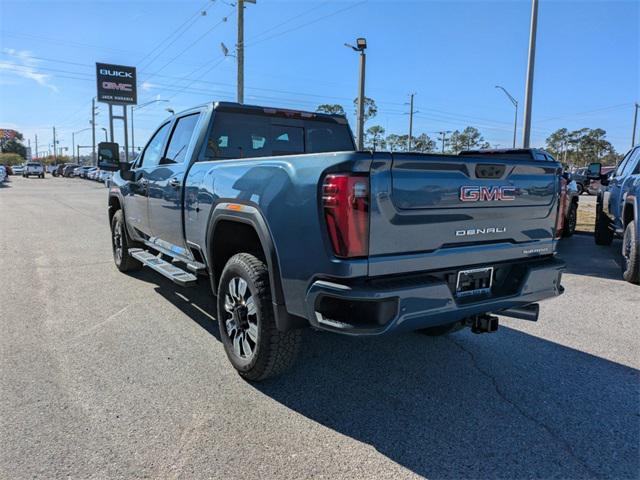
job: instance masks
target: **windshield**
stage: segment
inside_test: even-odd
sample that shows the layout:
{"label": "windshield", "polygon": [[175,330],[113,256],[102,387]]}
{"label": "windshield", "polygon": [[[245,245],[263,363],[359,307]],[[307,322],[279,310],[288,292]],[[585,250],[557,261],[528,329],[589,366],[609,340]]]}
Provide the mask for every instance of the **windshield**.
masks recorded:
{"label": "windshield", "polygon": [[204,154],[203,160],[245,158],[313,153],[354,150],[354,144],[348,125],[326,120],[306,120],[227,112],[216,112],[211,131]]}

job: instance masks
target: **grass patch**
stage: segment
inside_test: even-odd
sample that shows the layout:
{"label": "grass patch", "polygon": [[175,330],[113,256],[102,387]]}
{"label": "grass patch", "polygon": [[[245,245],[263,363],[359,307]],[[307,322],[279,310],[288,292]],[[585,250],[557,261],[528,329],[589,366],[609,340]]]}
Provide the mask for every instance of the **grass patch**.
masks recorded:
{"label": "grass patch", "polygon": [[594,232],[595,228],[595,221],[596,215],[595,206],[595,202],[587,202],[579,201],[576,230],[578,231],[589,232]]}

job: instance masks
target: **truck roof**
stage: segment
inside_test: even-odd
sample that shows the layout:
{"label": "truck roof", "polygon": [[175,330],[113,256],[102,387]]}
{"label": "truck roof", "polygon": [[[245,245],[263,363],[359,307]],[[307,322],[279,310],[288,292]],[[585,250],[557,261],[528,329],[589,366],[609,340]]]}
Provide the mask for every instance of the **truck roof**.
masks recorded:
{"label": "truck roof", "polygon": [[348,123],[345,115],[337,114],[329,114],[321,112],[313,112],[301,110],[266,106],[241,104],[236,102],[220,101],[205,103],[193,108],[178,112],[174,115],[179,115],[191,111],[196,108],[212,105],[215,111],[220,111],[253,114],[277,116],[285,118],[298,118],[308,120],[313,120],[328,121],[343,124]]}

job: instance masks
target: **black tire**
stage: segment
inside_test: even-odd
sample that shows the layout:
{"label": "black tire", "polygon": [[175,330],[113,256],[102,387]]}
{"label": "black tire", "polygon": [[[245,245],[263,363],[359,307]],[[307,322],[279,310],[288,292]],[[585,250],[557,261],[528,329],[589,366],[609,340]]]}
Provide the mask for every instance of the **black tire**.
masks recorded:
{"label": "black tire", "polygon": [[250,381],[258,381],[279,375],[288,369],[295,361],[301,342],[301,330],[282,332],[277,329],[275,322],[267,267],[263,261],[248,253],[239,253],[230,258],[224,268],[218,284],[217,301],[217,315],[221,339],[230,362],[243,378]]}
{"label": "black tire", "polygon": [[596,206],[596,214],[594,238],[596,244],[606,246],[611,245],[614,237],[614,232],[609,219],[603,211],[602,205],[599,201]]}
{"label": "black tire", "polygon": [[424,335],[431,336],[442,336],[454,333],[463,329],[465,325],[462,321],[458,321],[450,324],[426,328],[417,330],[416,332]]}
{"label": "black tire", "polygon": [[117,210],[114,215],[111,222],[111,231],[112,247],[114,262],[119,271],[124,272],[138,270],[143,266],[139,261],[130,256],[127,250],[135,245],[129,239],[127,234],[122,210]]}
{"label": "black tire", "polygon": [[571,237],[575,233],[577,222],[577,216],[578,204],[573,201],[568,213],[562,233],[562,236],[565,238]]}
{"label": "black tire", "polygon": [[626,227],[624,233],[622,245],[623,263],[622,267],[624,280],[636,284],[640,283],[640,239],[637,238],[636,227],[635,221],[630,221]]}
{"label": "black tire", "polygon": [[582,195],[580,194],[584,193],[585,189],[583,184],[577,182],[577,189],[578,195]]}

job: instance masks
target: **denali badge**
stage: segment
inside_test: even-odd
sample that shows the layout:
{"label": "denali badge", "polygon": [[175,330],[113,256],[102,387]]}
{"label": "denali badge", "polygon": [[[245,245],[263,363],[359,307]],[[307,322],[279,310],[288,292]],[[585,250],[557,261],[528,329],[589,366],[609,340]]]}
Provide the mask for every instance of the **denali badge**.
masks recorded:
{"label": "denali badge", "polygon": [[459,197],[461,201],[466,202],[491,201],[495,200],[498,201],[510,201],[515,200],[515,196],[516,188],[511,186],[479,187],[481,186],[461,186]]}
{"label": "denali badge", "polygon": [[461,230],[457,230],[455,233],[456,236],[468,236],[489,234],[502,233],[506,233],[506,227],[488,227],[486,228],[481,228]]}

